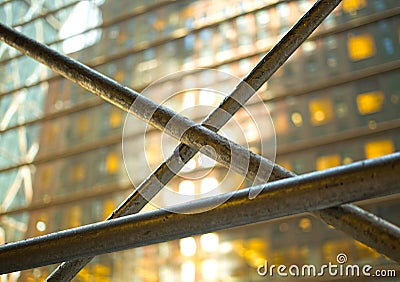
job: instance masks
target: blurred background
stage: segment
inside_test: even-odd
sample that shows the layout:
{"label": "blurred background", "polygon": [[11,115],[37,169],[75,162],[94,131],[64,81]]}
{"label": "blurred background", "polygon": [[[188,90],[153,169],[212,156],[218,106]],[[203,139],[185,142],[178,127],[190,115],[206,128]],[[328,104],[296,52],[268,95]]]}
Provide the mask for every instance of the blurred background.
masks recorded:
{"label": "blurred background", "polygon": [[[3,43],[0,45],[0,244],[104,220],[133,189],[124,167],[121,144],[125,113],[112,106]],[[276,131],[277,163],[299,174],[323,169],[392,153],[400,149],[400,6],[397,0],[345,0],[258,92],[263,101],[251,101],[248,107],[256,117],[265,104],[270,112]],[[66,0],[1,0],[0,5],[0,21],[90,66],[137,91],[141,91],[152,82],[174,72],[198,67],[216,69],[243,78],[288,29],[311,7],[314,1],[242,0],[227,1],[103,0],[84,1]],[[298,265],[335,263],[338,253],[346,253],[351,264],[368,264],[381,269],[392,269],[396,264],[373,250],[308,214],[303,214],[277,220],[110,254],[97,257],[76,276],[75,281],[133,281],[137,282],[176,281],[263,281],[268,278],[257,275],[257,267],[266,261],[275,264]],[[181,175],[168,184],[171,190],[201,193],[211,187],[219,187],[226,173],[226,169],[195,156]],[[146,130],[146,142],[143,147],[144,123],[138,122],[138,132],[128,137],[139,144],[137,156],[145,156],[152,168],[163,161],[160,131]],[[362,202],[362,207],[400,226],[399,195]],[[234,120],[239,124],[251,150],[258,153],[263,144],[270,144],[271,134],[260,134],[246,115],[239,113]],[[161,93],[171,93],[187,80],[209,85],[223,83],[219,77],[207,77],[194,73],[179,81],[166,81],[158,86]],[[50,266],[1,276],[1,281],[42,281],[56,266]],[[201,104],[201,95],[181,94],[168,105],[178,111]],[[139,157],[132,182],[136,186],[148,175]],[[232,176],[231,180],[242,188],[251,185],[238,176]],[[332,277],[318,277],[318,281],[340,281]],[[218,103],[210,98],[205,98],[206,103],[215,107]],[[357,278],[361,281],[376,281],[368,278]],[[267,280],[286,280],[275,276]],[[149,205],[144,210],[157,208]],[[395,281],[382,278],[378,281]]]}

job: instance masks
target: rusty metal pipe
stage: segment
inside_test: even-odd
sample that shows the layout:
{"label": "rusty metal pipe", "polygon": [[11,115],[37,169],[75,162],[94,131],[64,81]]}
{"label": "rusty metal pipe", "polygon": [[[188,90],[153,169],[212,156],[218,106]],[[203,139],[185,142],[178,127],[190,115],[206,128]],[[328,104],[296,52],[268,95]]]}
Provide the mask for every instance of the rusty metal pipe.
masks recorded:
{"label": "rusty metal pipe", "polygon": [[[321,211],[316,211],[315,214],[319,216],[324,221],[329,224],[334,224],[335,228],[346,233],[351,232],[358,232],[358,240],[369,246],[373,246],[379,252],[384,254],[389,249],[393,250],[389,257],[395,261],[400,262],[400,229],[393,224],[380,218],[373,214],[353,205],[347,204],[336,207],[334,207]],[[371,173],[370,177],[374,177]]]}
{"label": "rusty metal pipe", "polygon": [[[216,208],[200,213],[190,214],[174,213],[163,210],[159,210],[133,215],[63,231],[0,246],[0,274],[51,264],[86,256],[90,256],[158,243],[194,235],[257,222],[279,217],[329,208],[346,203],[388,195],[400,192],[398,177],[400,170],[400,152],[388,156],[359,162],[324,171],[314,172],[296,177],[277,181],[261,185],[262,191],[255,199],[249,200],[248,195],[248,189],[241,190],[231,193],[231,198]],[[205,209],[219,200],[218,196],[196,201],[190,204],[179,205],[179,209],[185,212]],[[392,235],[392,258],[400,262],[400,229],[395,226],[386,226]],[[358,221],[354,221],[354,226],[357,230]]]}

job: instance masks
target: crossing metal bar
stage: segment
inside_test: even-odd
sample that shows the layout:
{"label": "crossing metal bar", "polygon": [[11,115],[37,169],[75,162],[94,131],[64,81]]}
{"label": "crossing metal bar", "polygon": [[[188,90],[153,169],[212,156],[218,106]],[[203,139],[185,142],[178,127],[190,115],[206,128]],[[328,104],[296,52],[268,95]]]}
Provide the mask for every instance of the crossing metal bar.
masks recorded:
{"label": "crossing metal bar", "polygon": [[346,233],[357,231],[358,233],[358,240],[369,246],[373,246],[377,250],[390,249],[394,250],[390,258],[400,263],[400,254],[399,243],[400,245],[399,227],[398,227],[391,223],[383,220],[375,215],[364,210],[349,204],[344,205],[323,210],[323,212],[318,211],[314,212],[322,218],[327,224],[334,224],[336,229],[340,230]]}
{"label": "crossing metal bar", "polygon": [[[201,213],[191,214],[174,213],[163,210],[159,210],[123,217],[105,222],[97,223],[0,246],[0,274],[15,271],[46,265],[85,256],[92,256],[124,249],[143,246],[247,224],[263,221],[279,217],[328,208],[347,203],[396,193],[400,192],[398,177],[400,170],[400,153],[375,159],[367,160],[323,171],[314,172],[293,178],[281,180],[261,185],[262,191],[257,197],[252,200],[248,198],[249,188],[230,193],[231,197],[228,201],[213,209]],[[204,209],[215,204],[219,199],[218,195],[179,206],[180,210],[185,212]],[[386,226],[391,236],[390,246],[392,250],[392,258],[400,262],[400,229],[395,226]]]}
{"label": "crossing metal bar", "polygon": [[[253,95],[309,36],[342,0],[336,0],[326,4],[322,2],[317,2],[308,12],[303,15],[289,31],[263,58],[256,66],[224,100],[221,104],[208,115],[202,123],[202,125],[215,132],[222,128],[229,120]],[[138,213],[148,202],[152,198],[169,182],[198,151],[182,143],[173,151],[173,154],[165,161],[131,193],[128,197],[108,218],[108,220],[131,214]],[[67,281],[73,278],[92,258],[89,257],[63,263],[50,274],[46,281]],[[268,178],[261,179],[261,183],[267,182]],[[249,86],[255,91],[250,91]],[[272,173],[274,178],[276,171]]]}
{"label": "crossing metal bar", "polygon": [[[291,29],[262,59],[255,67],[220,105],[209,114],[202,123],[202,126],[206,127],[215,132],[222,128],[230,119],[253,95],[276,71],[319,25],[323,20],[342,0],[330,1],[330,5],[324,5],[323,1],[319,2],[308,11]],[[110,219],[139,212],[147,202],[145,199],[137,199],[137,194],[143,193],[146,190],[154,191],[149,194],[155,195],[169,182],[198,151],[182,143],[175,148],[175,149],[169,158],[160,165],[127,199],[112,215]],[[286,178],[294,175],[279,166],[275,165],[272,174],[272,179]],[[269,179],[263,175],[256,179],[249,176],[249,180],[261,182],[259,184],[267,182]],[[249,91],[249,86],[255,91]]]}
{"label": "crossing metal bar", "polygon": [[[245,148],[227,139],[179,114],[177,114],[165,107],[156,103],[134,91],[74,60],[53,50],[42,44],[33,40],[10,28],[0,23],[0,39],[21,51],[27,55],[48,66],[53,70],[57,72],[114,105],[146,122],[160,130],[163,130],[168,134],[186,144],[192,146],[209,157],[216,160],[227,167],[231,166],[233,170],[241,174],[254,178],[264,179],[263,173],[269,174],[273,166],[272,162],[249,151]],[[245,162],[231,162],[232,155],[243,160],[249,159],[249,165]],[[259,173],[259,167],[267,168]],[[274,178],[283,178],[277,173]],[[217,156],[214,152],[218,152]]]}
{"label": "crossing metal bar", "polygon": [[[60,73],[110,102],[127,111],[131,101],[140,101],[140,106],[131,113],[155,126],[161,130],[174,115],[171,111],[157,105],[133,91],[124,87],[109,79],[70,59],[55,52],[50,49],[19,34],[13,34],[13,31],[4,26],[0,26],[1,36],[6,35],[11,36],[11,40],[2,39],[11,45],[41,62],[48,65],[54,70]],[[172,127],[178,131],[172,130],[166,132],[178,138],[183,134],[181,141],[213,157],[212,152],[200,150],[205,145],[209,145],[217,151],[225,154],[216,159],[225,165],[229,165],[230,155],[230,148],[239,149],[235,154],[249,154],[246,150],[225,139],[221,141],[221,137],[210,131],[186,119],[172,119],[178,123]],[[246,176],[254,179],[257,175],[258,168],[264,163],[269,167],[273,164],[251,153],[250,154],[251,164],[250,168],[255,168]],[[286,173],[275,166],[273,175],[277,178],[285,177]],[[139,111],[148,107],[151,109],[156,109],[156,115],[151,117],[146,116],[146,111]],[[247,173],[241,168],[235,168],[242,174]],[[182,132],[182,128],[190,128],[186,132]],[[321,2],[332,3],[331,1],[319,1]],[[259,181],[263,179],[262,175],[258,180]],[[294,176],[291,172],[289,176]]]}

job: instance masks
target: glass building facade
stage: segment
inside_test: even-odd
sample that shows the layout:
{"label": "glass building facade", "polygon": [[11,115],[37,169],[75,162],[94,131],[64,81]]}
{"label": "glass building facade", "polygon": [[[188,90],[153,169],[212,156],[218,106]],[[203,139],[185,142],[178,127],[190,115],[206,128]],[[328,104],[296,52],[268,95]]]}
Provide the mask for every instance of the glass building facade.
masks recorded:
{"label": "glass building facade", "polygon": [[[0,47],[0,197],[0,244],[104,220],[149,173],[142,163],[147,161],[152,169],[163,161],[162,134],[139,121],[129,139],[137,145],[137,152],[124,157],[135,165],[135,175],[129,178],[125,170],[121,146],[122,132],[126,114],[1,42]],[[277,163],[299,174],[381,156],[400,150],[400,6],[396,0],[345,0],[258,92],[263,102],[250,101],[249,109],[262,118],[261,107],[268,106],[275,127],[277,146]],[[265,54],[312,5],[314,1],[243,0],[225,1],[202,0],[160,1],[97,0],[89,1],[57,0],[26,1],[18,0],[3,0],[0,4],[0,21],[39,41],[84,63],[134,90],[141,91],[154,81],[174,72],[196,68],[206,68],[219,70],[243,78]],[[393,262],[308,214],[281,219],[125,251],[99,256],[80,272],[75,281],[263,281],[267,279],[257,274],[257,268],[267,260],[275,264],[320,265],[335,261],[338,253],[347,253],[350,263],[371,265],[383,269],[397,267]],[[198,155],[189,168],[169,183],[168,188],[175,190],[203,191],[211,186],[220,186],[227,169],[202,161]],[[400,226],[399,196],[362,202],[362,207]],[[252,151],[257,152],[274,138],[267,133],[253,139],[255,129],[244,114],[238,113],[234,120],[241,126]],[[206,77],[192,73],[180,81],[166,81],[158,85],[159,93],[173,93],[175,88],[186,81],[209,85],[224,83],[217,77]],[[42,281],[56,266],[49,266],[3,276],[4,281]],[[185,92],[168,105],[178,112],[200,103],[201,97]],[[226,185],[250,186],[239,176],[234,175]],[[189,181],[184,176],[191,177],[207,169],[208,175]],[[334,281],[333,277],[318,277],[324,281]],[[219,103],[206,99],[211,107]],[[267,277],[272,281],[285,279],[277,277]],[[163,95],[148,98],[160,101]],[[157,208],[148,204],[145,210]]]}

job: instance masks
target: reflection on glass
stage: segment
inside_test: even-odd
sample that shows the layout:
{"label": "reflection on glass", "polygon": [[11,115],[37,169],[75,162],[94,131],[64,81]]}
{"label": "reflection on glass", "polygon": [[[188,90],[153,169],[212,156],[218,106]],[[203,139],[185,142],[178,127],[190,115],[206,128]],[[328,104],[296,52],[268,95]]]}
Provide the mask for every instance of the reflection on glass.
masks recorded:
{"label": "reflection on glass", "polygon": [[68,18],[63,24],[59,32],[61,39],[65,39],[63,43],[63,52],[68,54],[75,52],[92,45],[96,43],[100,39],[101,33],[101,29],[96,29],[85,33],[81,33],[86,30],[97,26],[102,23],[102,15],[100,11],[95,3],[91,1],[80,1],[74,8]]}

